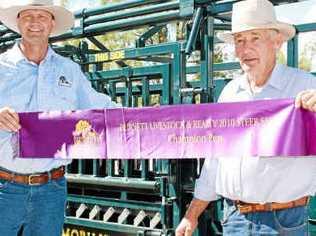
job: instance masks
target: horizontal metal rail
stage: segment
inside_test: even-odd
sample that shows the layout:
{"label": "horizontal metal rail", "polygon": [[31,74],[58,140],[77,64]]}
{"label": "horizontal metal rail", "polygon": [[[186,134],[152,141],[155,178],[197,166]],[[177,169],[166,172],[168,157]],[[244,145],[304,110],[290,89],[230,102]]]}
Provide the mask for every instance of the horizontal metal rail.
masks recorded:
{"label": "horizontal metal rail", "polygon": [[66,177],[68,182],[71,183],[81,184],[94,185],[110,187],[131,188],[137,189],[148,190],[155,192],[159,192],[160,190],[160,185],[158,181],[152,181],[144,180],[137,178],[115,177],[97,177],[89,175],[75,174],[67,174]]}
{"label": "horizontal metal rail", "polygon": [[86,17],[90,16],[103,14],[111,12],[119,11],[127,9],[136,7],[140,7],[146,5],[164,2],[168,2],[168,0],[131,0],[127,1],[123,1],[125,2],[111,4],[100,7],[93,8],[89,9],[84,9],[80,11],[75,12],[74,14],[76,18]]}
{"label": "horizontal metal rail", "polygon": [[[99,221],[92,221],[88,219],[78,219],[74,217],[66,217],[65,222],[65,224],[70,224],[78,226],[88,227],[103,230],[114,232],[116,232],[125,233],[129,235],[131,234],[135,235],[156,236],[160,236],[165,235],[162,230],[154,230],[149,228],[143,227],[136,227],[132,225],[114,223]],[[141,232],[145,232],[141,234],[140,235]]]}
{"label": "horizontal metal rail", "polygon": [[82,203],[86,204],[103,206],[110,207],[115,207],[132,209],[137,210],[142,209],[146,211],[159,212],[161,209],[161,204],[160,202],[156,203],[154,203],[139,201],[124,200],[101,198],[96,197],[71,194],[67,196],[67,200],[68,202],[81,204]]}
{"label": "horizontal metal rail", "polygon": [[100,23],[111,22],[122,19],[124,19],[132,17],[136,17],[141,15],[145,15],[162,12],[162,11],[173,10],[177,10],[179,6],[180,5],[176,2],[170,2],[166,3],[155,5],[140,9],[132,9],[128,11],[117,13],[117,12],[110,14],[109,14],[102,16],[93,16],[84,21],[84,25],[87,26],[96,24]]}

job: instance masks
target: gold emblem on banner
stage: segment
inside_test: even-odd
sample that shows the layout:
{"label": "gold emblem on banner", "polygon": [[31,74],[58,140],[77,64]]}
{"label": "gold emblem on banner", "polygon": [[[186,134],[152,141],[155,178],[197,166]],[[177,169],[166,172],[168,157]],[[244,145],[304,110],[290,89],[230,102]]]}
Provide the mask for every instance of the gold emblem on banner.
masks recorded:
{"label": "gold emblem on banner", "polygon": [[74,133],[73,131],[74,144],[100,144],[101,142],[101,135],[100,135],[94,130],[89,122],[85,120],[80,120],[76,125]]}

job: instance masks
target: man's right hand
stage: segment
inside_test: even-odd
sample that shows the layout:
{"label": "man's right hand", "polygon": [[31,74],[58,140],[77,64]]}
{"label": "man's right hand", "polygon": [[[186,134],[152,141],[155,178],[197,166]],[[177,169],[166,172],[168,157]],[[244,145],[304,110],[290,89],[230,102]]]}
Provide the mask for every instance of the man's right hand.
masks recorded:
{"label": "man's right hand", "polygon": [[184,217],[181,221],[176,230],[175,236],[191,236],[196,228],[198,224],[197,218],[196,220],[195,220]]}
{"label": "man's right hand", "polygon": [[19,123],[19,118],[17,113],[12,109],[8,107],[5,107],[0,109],[0,130],[11,132],[18,132],[18,131],[21,127]]}
{"label": "man's right hand", "polygon": [[209,201],[199,200],[201,199],[194,198],[191,202],[189,208],[188,208],[184,217],[181,221],[176,230],[176,236],[191,236],[196,228],[198,224],[198,219],[199,217],[209,204]]}

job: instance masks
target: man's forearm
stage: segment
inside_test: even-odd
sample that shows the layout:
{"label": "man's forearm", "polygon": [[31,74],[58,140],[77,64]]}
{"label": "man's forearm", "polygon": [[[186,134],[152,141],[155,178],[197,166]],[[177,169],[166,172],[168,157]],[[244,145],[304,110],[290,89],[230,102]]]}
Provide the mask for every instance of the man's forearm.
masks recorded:
{"label": "man's forearm", "polygon": [[186,210],[185,218],[192,219],[198,219],[198,218],[206,208],[208,206],[209,202],[210,201],[205,201],[198,199],[194,198],[191,202],[189,207],[187,211]]}

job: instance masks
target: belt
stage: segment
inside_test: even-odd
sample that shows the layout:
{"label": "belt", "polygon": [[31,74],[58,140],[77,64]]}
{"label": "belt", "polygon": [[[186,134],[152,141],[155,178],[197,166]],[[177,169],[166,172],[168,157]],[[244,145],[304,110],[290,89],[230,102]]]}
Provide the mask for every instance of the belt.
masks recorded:
{"label": "belt", "polygon": [[25,175],[15,173],[3,170],[0,170],[0,179],[21,184],[32,185],[40,185],[45,184],[50,180],[56,180],[64,176],[65,174],[65,170],[63,166],[56,169],[54,169],[48,172]]}
{"label": "belt", "polygon": [[240,201],[234,201],[235,204],[241,213],[263,212],[267,211],[271,211],[287,209],[301,206],[305,206],[307,205],[309,201],[309,197],[302,197],[302,198],[292,201],[284,203],[278,203],[272,202],[274,203],[257,204],[251,203],[247,203]]}

